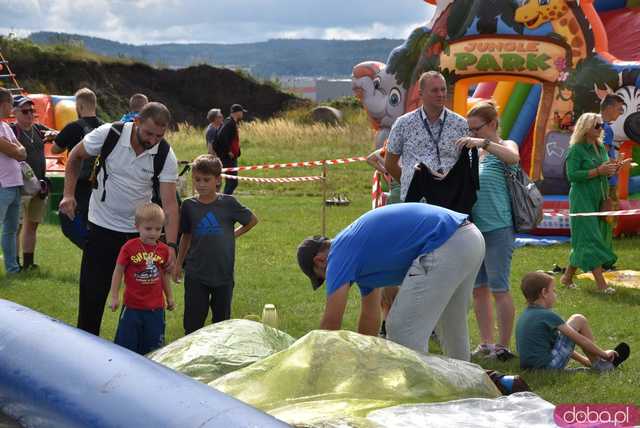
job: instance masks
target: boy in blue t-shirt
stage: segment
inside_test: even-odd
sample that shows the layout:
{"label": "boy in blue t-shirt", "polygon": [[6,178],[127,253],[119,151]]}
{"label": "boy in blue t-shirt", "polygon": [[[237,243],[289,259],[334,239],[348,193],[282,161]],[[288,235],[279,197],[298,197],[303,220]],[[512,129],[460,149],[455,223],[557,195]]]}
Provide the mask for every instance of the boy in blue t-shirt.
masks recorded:
{"label": "boy in blue t-shirt", "polygon": [[[628,358],[630,351],[629,346],[625,343],[621,343],[613,350],[603,350],[595,344],[591,329],[586,318],[579,314],[572,315],[566,322],[551,310],[556,301],[555,286],[555,281],[553,277],[543,272],[533,272],[525,275],[521,283],[521,289],[529,305],[518,320],[516,327],[516,343],[518,352],[520,356],[520,367],[526,369],[564,369],[570,358],[597,371],[605,371],[612,370]],[[586,356],[574,351],[576,343],[583,350]]]}

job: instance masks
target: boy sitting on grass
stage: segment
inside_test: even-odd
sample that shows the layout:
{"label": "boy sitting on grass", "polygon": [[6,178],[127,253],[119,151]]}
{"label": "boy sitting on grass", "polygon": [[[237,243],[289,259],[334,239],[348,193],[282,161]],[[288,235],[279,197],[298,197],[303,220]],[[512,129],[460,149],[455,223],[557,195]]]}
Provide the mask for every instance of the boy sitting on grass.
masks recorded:
{"label": "boy sitting on grass", "polygon": [[[210,308],[212,312],[212,323],[228,320],[231,315],[231,306],[234,283],[235,239],[248,231],[256,225],[258,220],[249,209],[242,205],[231,195],[218,193],[221,178],[222,164],[219,159],[210,155],[199,155],[192,164],[193,189],[198,193],[197,197],[186,199],[181,206],[180,229],[182,236],[180,242],[176,266],[174,270],[174,280],[178,282],[184,264],[185,275],[184,284],[184,296],[185,302],[183,323],[185,334],[189,334],[203,327]],[[234,229],[236,222],[242,225]]]}
{"label": "boy sitting on grass", "polygon": [[143,355],[161,347],[164,343],[165,324],[164,309],[166,295],[167,309],[173,310],[175,306],[169,276],[165,269],[169,256],[169,246],[159,241],[165,221],[164,211],[158,204],[146,203],[137,208],[135,214],[135,224],[140,236],[126,242],[120,250],[112,277],[110,309],[114,312],[120,305],[119,289],[124,275],[125,284],[124,301],[114,342],[119,345]]}
{"label": "boy sitting on grass", "polygon": [[[525,275],[521,283],[521,289],[529,305],[518,320],[516,328],[516,339],[517,349],[520,355],[520,366],[524,369],[564,369],[570,358],[585,366],[597,371],[605,371],[612,370],[628,358],[630,351],[629,346],[625,343],[621,343],[613,350],[603,350],[595,344],[591,330],[587,320],[583,315],[577,314],[572,315],[566,322],[551,310],[556,301],[555,286],[555,281],[553,277],[543,272],[533,272]],[[586,357],[573,350],[576,344],[584,351]]]}

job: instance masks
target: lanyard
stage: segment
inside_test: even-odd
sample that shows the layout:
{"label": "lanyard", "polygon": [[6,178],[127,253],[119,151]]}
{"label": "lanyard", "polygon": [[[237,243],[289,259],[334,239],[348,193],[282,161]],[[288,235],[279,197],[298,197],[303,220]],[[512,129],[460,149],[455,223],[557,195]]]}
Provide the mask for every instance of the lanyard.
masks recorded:
{"label": "lanyard", "polygon": [[435,144],[439,170],[437,171],[441,173],[442,169],[441,159],[439,147],[439,144],[441,140],[442,134],[445,124],[447,117],[447,111],[445,110],[441,126],[439,130],[437,140],[434,136],[428,123],[428,118],[425,112],[425,117],[422,121],[425,128],[430,138]]}

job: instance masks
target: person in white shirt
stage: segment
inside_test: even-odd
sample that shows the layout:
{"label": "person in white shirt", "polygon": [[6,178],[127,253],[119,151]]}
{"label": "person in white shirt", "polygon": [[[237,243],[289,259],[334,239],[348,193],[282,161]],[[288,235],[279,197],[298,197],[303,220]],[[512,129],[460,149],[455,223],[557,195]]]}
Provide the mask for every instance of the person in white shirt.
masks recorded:
{"label": "person in white shirt", "polygon": [[[102,317],[110,286],[110,282],[119,250],[125,242],[137,236],[135,225],[135,210],[138,205],[151,201],[153,192],[154,159],[163,145],[168,145],[163,138],[171,120],[170,112],[162,103],[151,102],[144,107],[134,122],[125,123],[116,144],[100,169],[96,179],[97,187],[93,190],[89,205],[89,233],[83,253],[80,277],[78,328],[99,336]],[[60,212],[72,219],[76,213],[75,188],[83,159],[99,155],[112,129],[112,124],[105,124],[88,134],[70,153],[65,172],[64,194],[59,207]],[[178,227],[178,208],[176,196],[177,162],[175,155],[169,146],[165,162],[158,176],[160,199],[167,219],[165,227],[167,245],[171,248],[167,267],[170,272],[174,262]]]}

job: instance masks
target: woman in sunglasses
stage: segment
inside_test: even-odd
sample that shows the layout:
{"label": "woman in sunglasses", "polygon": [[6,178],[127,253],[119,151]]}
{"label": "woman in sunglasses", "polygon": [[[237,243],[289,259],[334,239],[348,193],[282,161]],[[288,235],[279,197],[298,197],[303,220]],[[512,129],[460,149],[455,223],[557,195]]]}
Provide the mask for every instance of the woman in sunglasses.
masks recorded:
{"label": "woman in sunglasses", "polygon": [[[478,357],[496,358],[505,361],[515,356],[508,350],[513,328],[515,313],[509,282],[514,241],[514,231],[510,200],[505,177],[505,168],[519,163],[519,151],[516,142],[501,139],[499,133],[498,113],[494,102],[479,102],[468,112],[467,119],[471,135],[457,141],[458,146],[478,147],[480,160],[479,172],[480,188],[477,194],[477,200],[472,211],[472,220],[481,232],[485,241],[485,256],[476,280],[473,292],[475,312],[480,331],[481,343],[472,354]],[[492,300],[495,302],[498,329],[499,333],[498,342],[494,341],[494,325]]]}
{"label": "woman in sunglasses", "polygon": [[[595,113],[584,113],[578,120],[571,138],[566,164],[567,176],[571,186],[569,194],[570,212],[575,213],[599,212],[609,193],[608,177],[615,175],[626,161],[618,162],[609,160],[606,148],[602,142],[603,121],[600,115]],[[611,225],[606,221],[606,217],[586,216],[571,217],[571,243],[570,264],[561,280],[562,284],[573,289],[573,277],[578,267],[586,272],[591,271],[595,279],[598,289],[605,294],[611,294],[615,292],[614,288],[608,286],[603,274],[603,269],[612,267],[617,259],[610,244],[612,231]]]}

